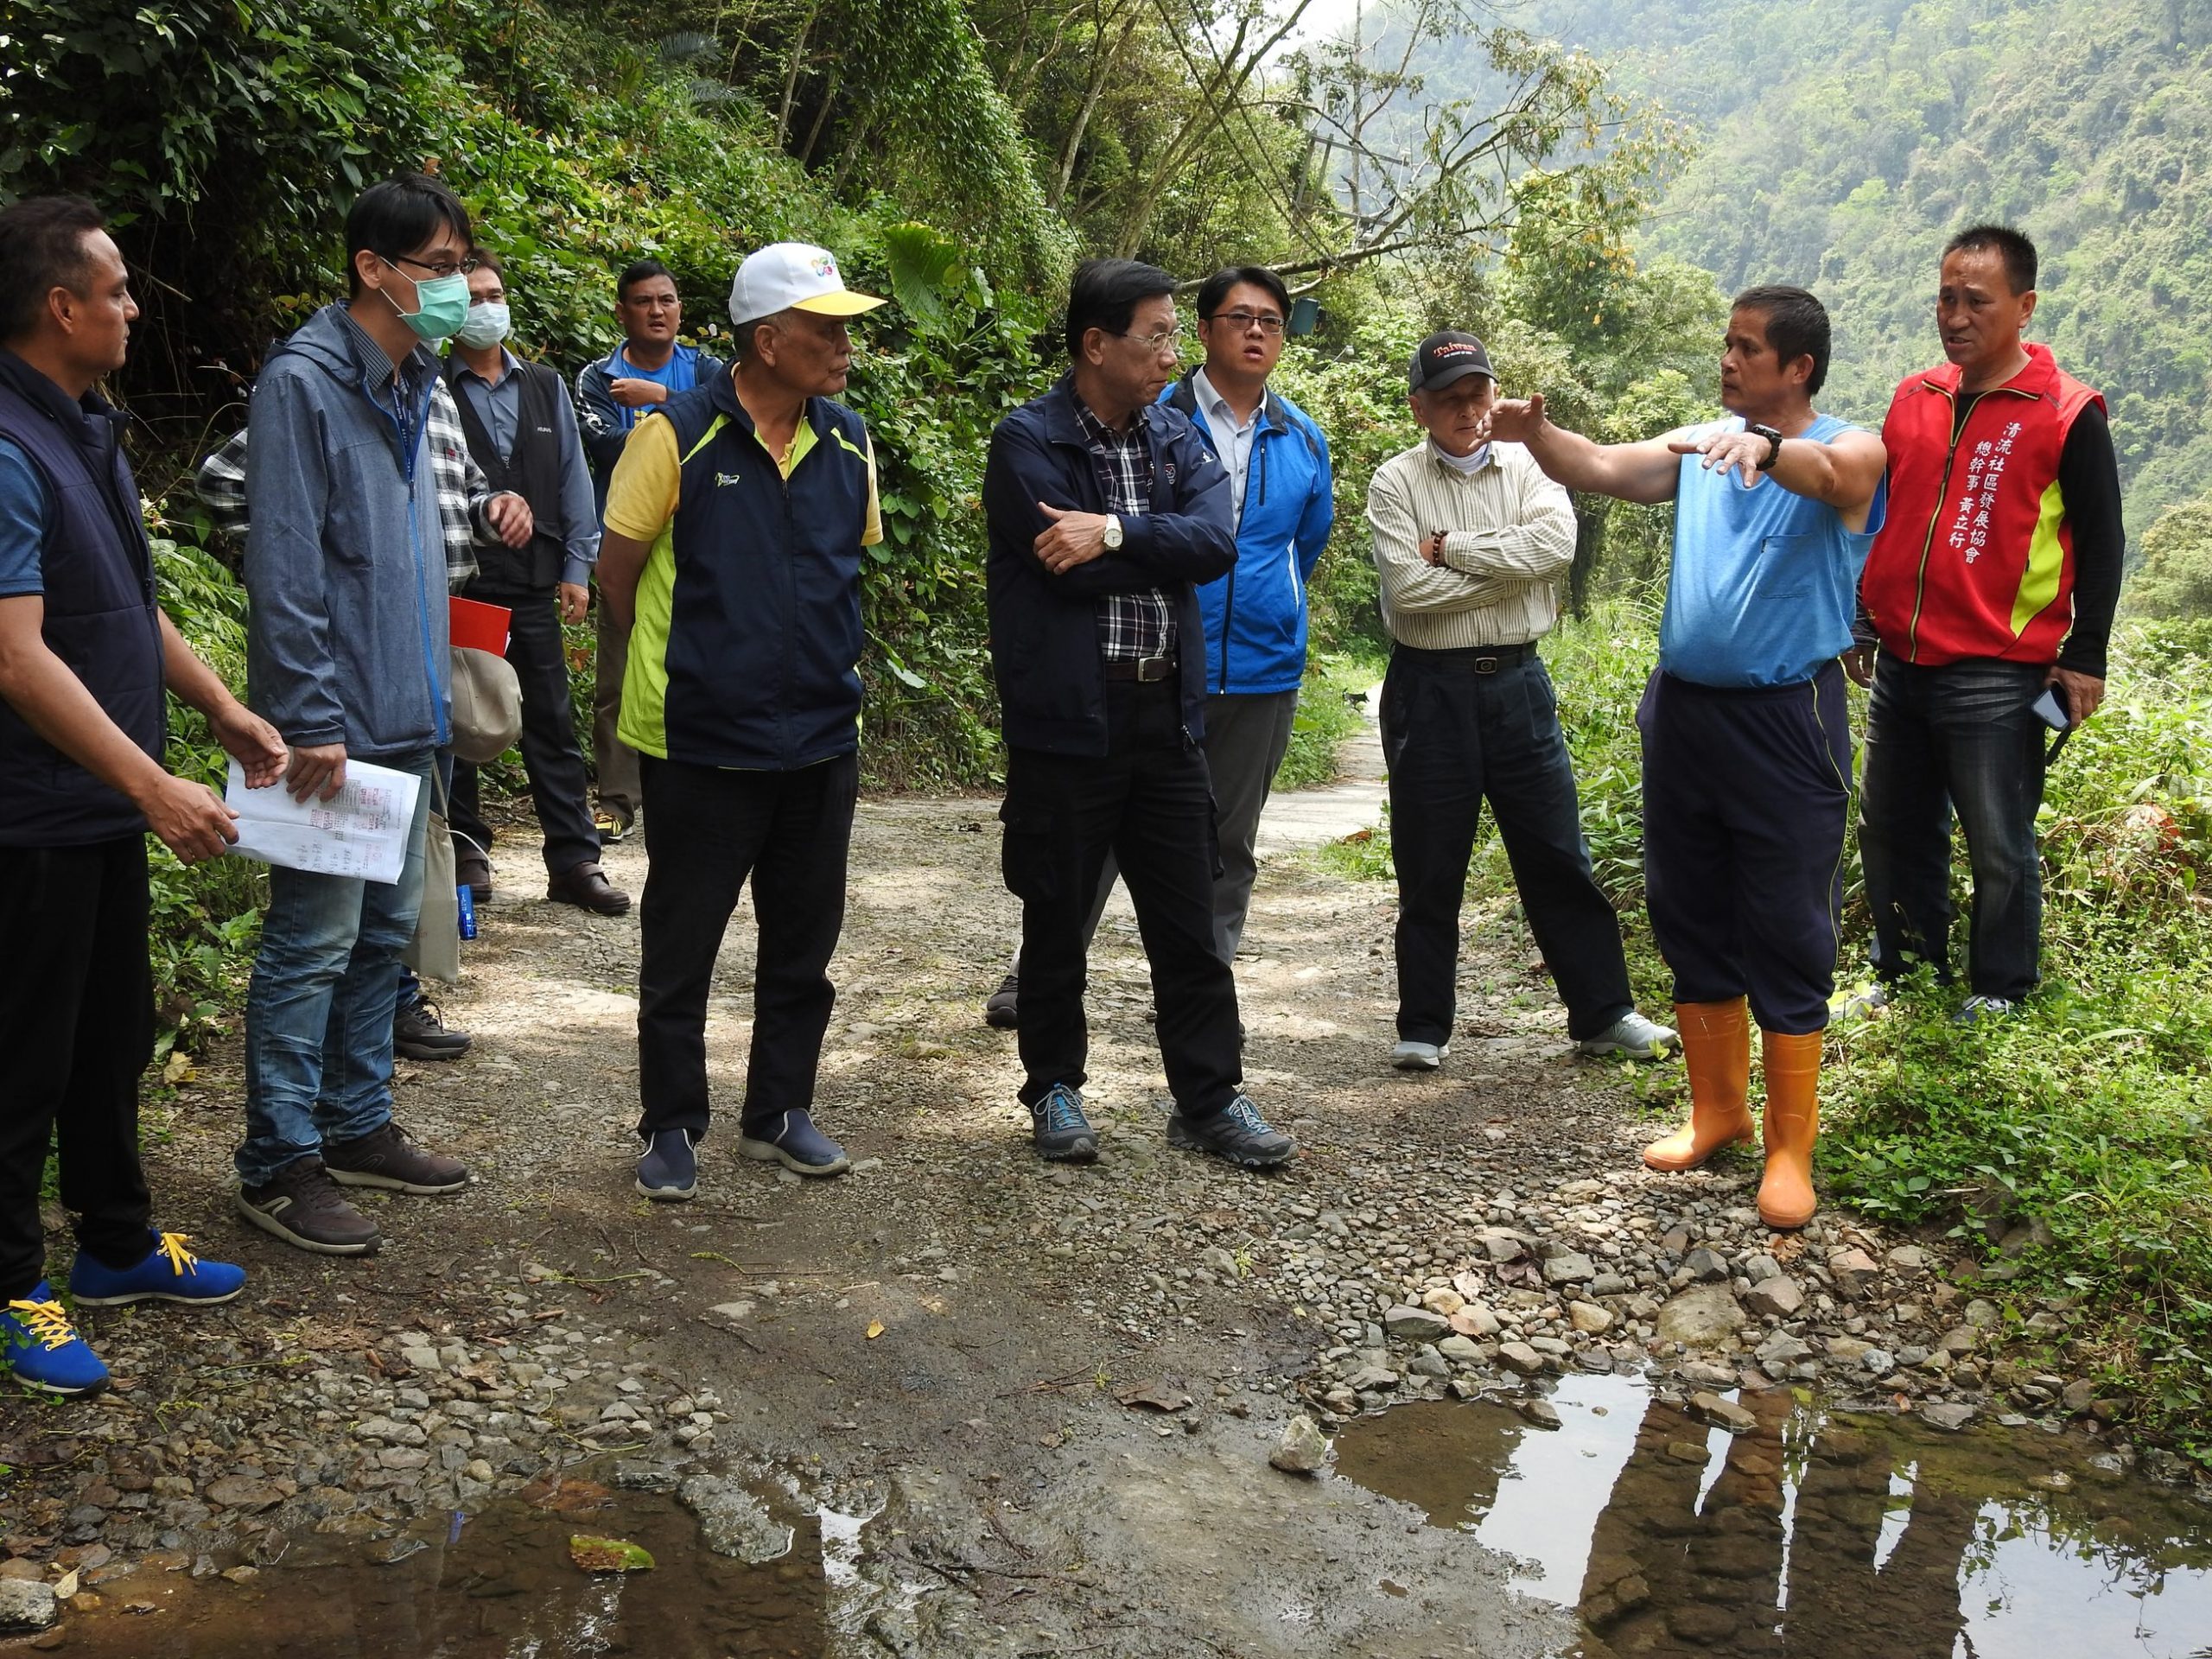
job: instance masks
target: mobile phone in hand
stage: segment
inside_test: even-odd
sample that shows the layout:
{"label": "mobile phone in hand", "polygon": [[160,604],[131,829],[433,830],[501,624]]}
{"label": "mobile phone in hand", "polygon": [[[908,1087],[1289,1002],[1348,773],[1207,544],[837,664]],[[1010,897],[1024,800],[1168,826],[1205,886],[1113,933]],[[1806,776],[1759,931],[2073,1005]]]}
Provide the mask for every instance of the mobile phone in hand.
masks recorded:
{"label": "mobile phone in hand", "polygon": [[2059,732],[2069,731],[2073,722],[2062,685],[2055,682],[2046,687],[2031,705],[2032,711],[2048,726]]}

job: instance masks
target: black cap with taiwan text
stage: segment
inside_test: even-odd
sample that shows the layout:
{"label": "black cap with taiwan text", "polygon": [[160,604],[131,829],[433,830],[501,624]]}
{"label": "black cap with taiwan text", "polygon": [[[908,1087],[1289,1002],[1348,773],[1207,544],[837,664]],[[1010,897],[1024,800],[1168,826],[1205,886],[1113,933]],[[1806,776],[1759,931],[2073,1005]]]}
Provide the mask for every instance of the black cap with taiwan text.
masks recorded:
{"label": "black cap with taiwan text", "polygon": [[1420,343],[1408,371],[1410,391],[1437,391],[1475,372],[1496,378],[1484,344],[1476,335],[1460,331],[1446,330],[1434,333]]}

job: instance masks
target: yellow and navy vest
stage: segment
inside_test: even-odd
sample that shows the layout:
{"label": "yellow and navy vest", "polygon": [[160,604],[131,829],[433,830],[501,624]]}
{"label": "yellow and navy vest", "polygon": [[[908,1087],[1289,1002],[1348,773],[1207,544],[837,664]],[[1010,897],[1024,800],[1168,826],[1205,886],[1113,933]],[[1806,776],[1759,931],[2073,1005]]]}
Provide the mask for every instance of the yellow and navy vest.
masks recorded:
{"label": "yellow and navy vest", "polygon": [[642,753],[694,765],[750,770],[792,771],[856,749],[861,693],[857,665],[864,641],[859,581],[870,485],[865,428],[855,411],[824,398],[809,398],[795,442],[802,452],[787,480],[759,438],[727,374],[664,404],[680,461],[678,508],[651,551],[639,586],[618,734]]}

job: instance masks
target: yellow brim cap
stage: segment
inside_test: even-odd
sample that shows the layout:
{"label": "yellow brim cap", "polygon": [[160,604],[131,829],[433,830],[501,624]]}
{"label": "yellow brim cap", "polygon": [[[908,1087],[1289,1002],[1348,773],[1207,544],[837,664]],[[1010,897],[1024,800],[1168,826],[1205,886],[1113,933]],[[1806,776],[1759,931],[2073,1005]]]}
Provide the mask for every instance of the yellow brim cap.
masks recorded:
{"label": "yellow brim cap", "polygon": [[792,302],[791,308],[813,314],[839,317],[849,317],[866,313],[887,303],[885,299],[848,289],[841,289]]}

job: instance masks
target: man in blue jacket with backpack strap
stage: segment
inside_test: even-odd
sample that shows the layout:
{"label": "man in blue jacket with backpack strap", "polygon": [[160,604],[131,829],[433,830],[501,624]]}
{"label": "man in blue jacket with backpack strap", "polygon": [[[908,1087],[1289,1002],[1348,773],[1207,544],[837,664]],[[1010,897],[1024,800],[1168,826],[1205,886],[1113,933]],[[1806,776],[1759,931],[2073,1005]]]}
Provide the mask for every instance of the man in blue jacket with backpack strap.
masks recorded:
{"label": "man in blue jacket with backpack strap", "polygon": [[[1314,421],[1267,383],[1282,352],[1290,300],[1282,279],[1263,266],[1241,266],[1221,270],[1201,286],[1196,300],[1205,362],[1162,391],[1160,401],[1183,416],[1229,474],[1237,544],[1236,563],[1226,575],[1196,589],[1204,629],[1205,750],[1216,805],[1221,871],[1213,886],[1214,946],[1224,962],[1233,963],[1243,934],[1256,873],[1255,844],[1260,816],[1289,744],[1306,660],[1308,584],[1334,523],[1332,476],[1328,444]],[[1020,961],[985,1004],[988,1022],[1011,1029],[1019,1020]],[[1109,852],[1090,915],[1084,939],[1094,934],[1118,869]]]}

